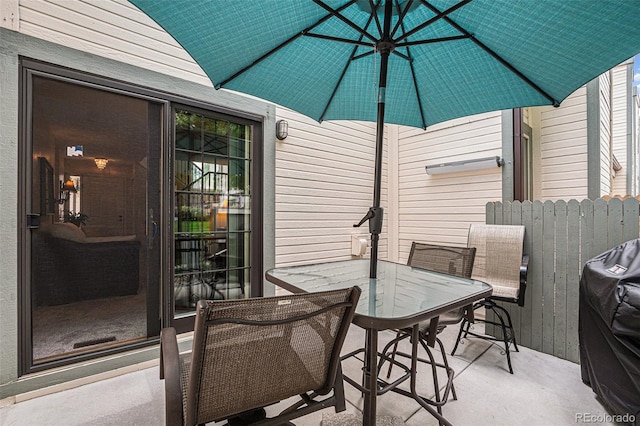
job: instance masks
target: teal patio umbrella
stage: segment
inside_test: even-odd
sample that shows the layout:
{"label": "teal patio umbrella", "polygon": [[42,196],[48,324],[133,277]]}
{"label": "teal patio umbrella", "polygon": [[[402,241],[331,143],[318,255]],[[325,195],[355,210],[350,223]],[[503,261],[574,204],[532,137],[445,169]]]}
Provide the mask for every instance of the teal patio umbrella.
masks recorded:
{"label": "teal patio umbrella", "polygon": [[317,120],[363,120],[377,122],[376,151],[373,204],[360,224],[368,220],[371,234],[371,278],[375,278],[379,238],[383,215],[380,203],[384,122],[425,128],[435,123],[482,112],[538,105],[557,105],[577,88],[640,51],[640,0],[254,0],[130,0],[178,41],[203,69],[216,88],[226,88],[256,96],[297,111]]}

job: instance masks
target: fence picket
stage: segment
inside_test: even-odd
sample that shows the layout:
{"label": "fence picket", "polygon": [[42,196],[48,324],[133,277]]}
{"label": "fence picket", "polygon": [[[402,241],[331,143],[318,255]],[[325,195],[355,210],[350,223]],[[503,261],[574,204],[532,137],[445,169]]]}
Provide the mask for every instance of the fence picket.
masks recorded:
{"label": "fence picket", "polygon": [[485,223],[488,224],[495,224],[495,214],[496,206],[499,202],[489,202],[491,203],[487,203],[485,208],[486,212],[486,218]]}
{"label": "fence picket", "polygon": [[623,235],[623,241],[628,241],[633,239],[638,238],[639,232],[639,224],[640,204],[636,198],[629,198],[623,202],[623,213],[624,217],[623,226],[624,230]]}
{"label": "fence picket", "polygon": [[580,257],[578,247],[580,247],[580,205],[577,200],[570,200],[568,204],[567,221],[568,230],[567,234],[568,238],[567,263],[567,289],[566,312],[566,322],[567,326],[566,337],[566,359],[575,362],[579,362],[578,329],[578,314],[579,284],[581,269]]}
{"label": "fence picket", "polygon": [[530,290],[530,301],[532,309],[532,322],[536,326],[532,325],[532,348],[541,352],[543,347],[542,340],[542,317],[543,295],[543,254],[542,250],[543,234],[543,220],[544,216],[543,205],[540,201],[533,202],[533,222],[531,236],[532,234],[532,243],[535,248],[531,251],[528,278]]}
{"label": "fence picket", "polygon": [[567,206],[566,202],[561,200],[555,203],[555,218],[556,222],[555,237],[555,277],[554,300],[554,355],[564,359],[566,354],[567,298],[567,230],[568,226],[567,221]]}
{"label": "fence picket", "polygon": [[[544,201],[544,207],[542,252],[543,264],[543,283],[554,283],[554,274],[555,224],[555,207],[553,201]],[[543,351],[549,354],[553,354],[553,348],[554,340],[553,336],[554,326],[554,285],[544,285],[543,290],[542,328],[543,330]]]}
{"label": "fence picket", "polygon": [[[531,347],[532,337],[532,327],[533,321],[531,297],[531,282],[528,275],[527,282],[527,288],[525,291],[525,304],[521,309],[521,318],[519,339],[518,342],[526,347]],[[529,201],[524,201],[521,205],[522,212],[521,215],[521,224],[525,226],[524,254],[528,254],[531,260],[533,251],[533,237],[531,234],[533,227],[533,204]],[[531,262],[528,266],[531,267]]]}
{"label": "fence picket", "polygon": [[594,238],[595,234],[594,219],[594,210],[593,201],[586,199],[581,202],[581,222],[580,226],[581,246],[581,257],[580,261],[581,265],[585,264],[587,260],[593,257],[594,249]]}
{"label": "fence picket", "polygon": [[608,236],[607,247],[614,247],[624,242],[623,237],[623,228],[624,222],[622,205],[622,201],[616,197],[608,201],[608,212],[607,216],[608,224],[607,223]]}
{"label": "fence picket", "polygon": [[592,257],[607,250],[608,246],[608,219],[607,215],[608,211],[606,199],[598,199],[594,201],[594,238],[593,247],[594,251],[591,256]]}

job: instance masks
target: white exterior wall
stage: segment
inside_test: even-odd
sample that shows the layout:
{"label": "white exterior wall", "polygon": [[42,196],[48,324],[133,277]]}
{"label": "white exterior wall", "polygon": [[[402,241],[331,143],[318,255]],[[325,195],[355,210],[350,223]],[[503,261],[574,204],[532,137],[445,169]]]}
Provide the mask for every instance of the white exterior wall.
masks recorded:
{"label": "white exterior wall", "polygon": [[630,188],[627,188],[627,178],[631,165],[627,157],[629,116],[627,118],[629,102],[629,90],[627,78],[627,65],[625,64],[614,68],[612,71],[612,130],[612,151],[622,168],[619,172],[615,172],[615,176],[612,181],[611,195],[618,195],[623,196],[630,193]]}
{"label": "white exterior wall", "polygon": [[611,72],[603,73],[599,78],[600,100],[599,104],[600,106],[600,196],[610,195],[612,186],[612,155],[611,132]]}
{"label": "white exterior wall", "polygon": [[486,170],[454,173],[431,176],[426,174],[425,165],[502,155],[501,112],[497,111],[453,120],[432,126],[426,131],[405,127],[399,127],[398,180],[398,240],[399,262],[406,262],[412,241],[461,246],[465,246],[470,223],[485,223],[485,206],[488,201],[502,200],[502,169],[497,167]]}
{"label": "white exterior wall", "polygon": [[19,32],[69,47],[198,83],[204,85],[213,86],[201,69],[170,35],[163,30],[150,18],[126,0],[55,0],[51,1],[31,0],[19,0]]}
{"label": "white exterior wall", "polygon": [[534,129],[534,140],[538,134],[538,144],[540,152],[539,163],[534,169],[539,173],[535,179],[540,183],[536,187],[536,199],[545,200],[566,200],[575,199],[580,200],[588,198],[587,173],[587,128],[586,87],[583,86],[567,98],[558,108],[548,107],[531,108],[530,113],[537,116],[534,122],[538,123],[540,129]]}
{"label": "white exterior wall", "polygon": [[[367,212],[372,203],[374,174],[375,136],[375,123],[348,121],[319,123],[296,112],[283,108],[278,108],[278,116],[289,121],[289,137],[276,143],[276,265],[282,266],[319,261],[327,261],[351,258],[351,234],[357,234],[369,237],[367,222],[360,228],[352,228]],[[386,219],[379,245],[379,258],[386,258],[386,224]],[[386,170],[385,166],[381,204],[386,208]]]}

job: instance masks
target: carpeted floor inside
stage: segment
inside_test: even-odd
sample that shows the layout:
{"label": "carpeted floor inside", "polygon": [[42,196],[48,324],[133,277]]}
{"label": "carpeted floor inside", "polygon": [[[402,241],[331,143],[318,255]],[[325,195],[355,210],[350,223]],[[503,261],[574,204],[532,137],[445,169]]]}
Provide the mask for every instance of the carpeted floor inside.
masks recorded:
{"label": "carpeted floor inside", "polygon": [[124,296],[78,302],[64,305],[38,307],[34,309],[32,318],[33,340],[33,357],[36,362],[55,357],[121,344],[129,341],[146,338],[147,329],[146,320],[146,300],[145,293],[131,296]]}

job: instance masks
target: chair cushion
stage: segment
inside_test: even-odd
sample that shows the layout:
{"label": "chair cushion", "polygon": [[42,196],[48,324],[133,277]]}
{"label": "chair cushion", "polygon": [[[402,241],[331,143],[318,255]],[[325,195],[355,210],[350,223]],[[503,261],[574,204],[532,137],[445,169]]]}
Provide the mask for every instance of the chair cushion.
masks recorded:
{"label": "chair cushion", "polygon": [[518,297],[519,288],[501,286],[492,284],[492,297],[496,297],[512,299],[517,299]]}

